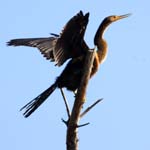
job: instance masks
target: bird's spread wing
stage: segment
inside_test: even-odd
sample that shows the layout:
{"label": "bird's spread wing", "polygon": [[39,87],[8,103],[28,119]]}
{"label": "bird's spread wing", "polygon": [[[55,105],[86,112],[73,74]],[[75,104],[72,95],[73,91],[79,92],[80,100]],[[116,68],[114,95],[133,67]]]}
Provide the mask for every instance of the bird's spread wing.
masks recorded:
{"label": "bird's spread wing", "polygon": [[34,47],[38,48],[43,55],[48,59],[56,62],[56,65],[61,66],[66,60],[70,58],[77,57],[82,54],[82,51],[84,51],[84,47],[82,50],[82,45],[85,45],[85,41],[83,39],[86,28],[88,21],[89,13],[88,13],[84,15],[83,14],[81,10],[79,13],[70,19],[64,28],[60,36],[52,33],[51,35],[54,37],[42,38],[33,38],[19,39],[15,39],[11,40],[6,44],[10,46],[12,45],[15,46],[27,46]]}
{"label": "bird's spread wing", "polygon": [[87,24],[88,24],[88,21],[89,13],[88,13],[84,15],[83,14],[81,10],[80,12],[69,20],[66,25],[62,31],[61,35],[60,33],[60,38],[58,38],[55,49],[54,54],[54,56],[58,66],[62,65],[67,59],[75,57],[77,57],[79,53],[80,54],[82,53],[83,49],[77,49],[77,47],[81,45],[83,43],[83,39]]}
{"label": "bird's spread wing", "polygon": [[48,38],[33,38],[19,39],[15,39],[11,40],[6,44],[9,46],[24,46],[37,47],[46,59],[48,59],[52,61],[54,61],[53,51],[54,49],[55,44],[57,40],[57,38],[55,37],[50,37]]}

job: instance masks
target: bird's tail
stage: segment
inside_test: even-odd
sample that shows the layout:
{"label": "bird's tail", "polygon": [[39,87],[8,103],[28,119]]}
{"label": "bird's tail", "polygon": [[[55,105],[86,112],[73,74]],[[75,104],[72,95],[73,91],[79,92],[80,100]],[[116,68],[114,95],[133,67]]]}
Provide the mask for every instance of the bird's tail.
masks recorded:
{"label": "bird's tail", "polygon": [[38,96],[34,99],[21,108],[20,111],[25,110],[25,112],[23,114],[25,118],[29,117],[44,101],[48,98],[57,87],[57,83],[55,83],[52,85]]}

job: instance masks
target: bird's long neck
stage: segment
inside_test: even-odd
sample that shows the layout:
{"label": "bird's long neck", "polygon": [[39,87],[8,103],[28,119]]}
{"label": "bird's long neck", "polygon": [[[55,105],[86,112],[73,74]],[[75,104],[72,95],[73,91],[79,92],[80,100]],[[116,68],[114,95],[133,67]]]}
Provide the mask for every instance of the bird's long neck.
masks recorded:
{"label": "bird's long neck", "polygon": [[97,56],[100,64],[103,63],[107,55],[107,44],[105,40],[103,39],[102,38],[100,43],[97,47]]}
{"label": "bird's long neck", "polygon": [[99,63],[101,63],[105,60],[107,53],[107,44],[103,37],[103,35],[106,29],[110,23],[109,23],[104,20],[100,25],[95,36],[95,44],[97,47],[97,56],[99,60]]}

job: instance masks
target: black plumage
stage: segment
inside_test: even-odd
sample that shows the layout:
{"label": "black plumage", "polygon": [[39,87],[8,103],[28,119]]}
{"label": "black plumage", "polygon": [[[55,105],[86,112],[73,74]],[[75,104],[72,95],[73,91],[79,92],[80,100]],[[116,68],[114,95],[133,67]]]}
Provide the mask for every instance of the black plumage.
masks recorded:
{"label": "black plumage", "polygon": [[[56,88],[64,88],[64,87],[71,91],[76,91],[78,88],[80,84],[82,75],[82,71],[84,66],[84,62],[87,51],[90,49],[86,43],[84,39],[84,36],[85,32],[88,22],[89,17],[89,13],[88,13],[84,15],[82,11],[79,12],[79,13],[70,19],[62,31],[63,32],[59,35],[52,33],[52,37],[42,38],[36,38],[16,39],[10,40],[7,44],[10,46],[24,46],[37,47],[44,56],[48,59],[55,62],[57,66],[61,66],[66,60],[70,59],[70,60],[63,71],[62,72],[57,78],[55,82],[46,90],[38,96],[23,107],[22,106],[21,111],[25,109],[24,116],[27,117],[31,115],[52,93]],[[103,34],[108,25],[115,21],[129,16],[129,14],[125,15],[119,16],[110,16],[105,18],[100,25],[95,35],[94,39],[94,43],[97,49],[94,60],[91,74],[91,78],[97,71],[99,66],[104,60],[106,56],[107,52],[107,44],[106,42],[103,38]]]}

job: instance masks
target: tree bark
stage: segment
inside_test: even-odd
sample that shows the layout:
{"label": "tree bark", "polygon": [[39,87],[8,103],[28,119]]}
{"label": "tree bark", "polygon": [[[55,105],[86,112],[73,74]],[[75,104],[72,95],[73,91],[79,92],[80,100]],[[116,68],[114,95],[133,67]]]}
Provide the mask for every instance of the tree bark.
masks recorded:
{"label": "tree bark", "polygon": [[89,51],[86,56],[85,60],[84,64],[85,63],[83,70],[83,73],[80,85],[78,89],[77,93],[72,110],[70,118],[68,124],[67,133],[66,142],[67,146],[67,150],[78,150],[78,130],[80,118],[80,114],[84,103],[85,103],[86,91],[88,83],[90,76],[91,71],[93,64],[94,57],[95,55],[95,51]]}

